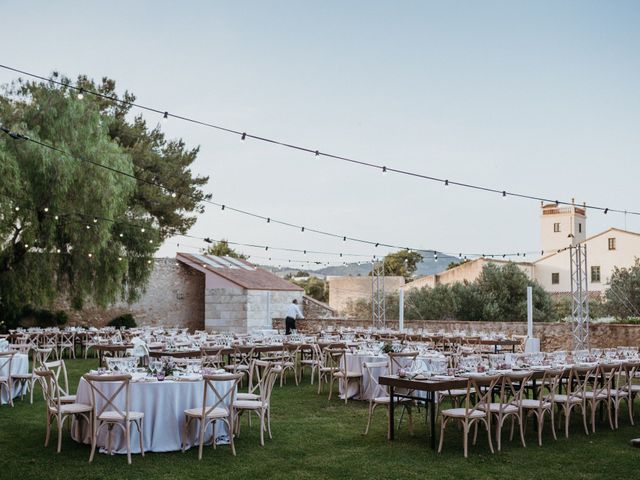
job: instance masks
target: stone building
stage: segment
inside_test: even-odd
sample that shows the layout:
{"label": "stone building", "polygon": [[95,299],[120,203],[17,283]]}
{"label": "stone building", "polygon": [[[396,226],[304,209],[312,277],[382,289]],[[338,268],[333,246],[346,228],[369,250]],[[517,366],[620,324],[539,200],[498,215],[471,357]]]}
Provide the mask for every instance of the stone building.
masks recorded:
{"label": "stone building", "polygon": [[244,260],[200,254],[177,253],[176,261],[204,274],[204,328],[209,331],[243,333],[259,329],[271,329],[273,319],[284,317],[287,305],[296,299],[302,309],[304,292],[302,288],[289,282],[266,270],[259,268]]}
{"label": "stone building", "polygon": [[[303,289],[243,260],[207,255],[178,253],[176,258],[160,258],[154,260],[154,267],[144,292],[138,300],[132,304],[117,302],[105,309],[89,305],[80,311],[69,310],[70,324],[100,327],[116,316],[131,312],[139,325],[174,327],[186,327],[193,331],[205,329],[210,331],[244,333],[257,329],[272,329],[273,318],[284,318],[286,306],[295,298],[304,312]],[[68,304],[58,304],[59,308],[68,309]]]}
{"label": "stone building", "polygon": [[[337,312],[345,312],[351,304],[360,300],[370,300],[372,296],[372,277],[368,276],[357,277],[351,276],[328,276],[327,281],[329,285],[329,306]],[[385,276],[384,283],[386,292],[391,293],[396,291],[405,284],[405,279],[401,276]]]}

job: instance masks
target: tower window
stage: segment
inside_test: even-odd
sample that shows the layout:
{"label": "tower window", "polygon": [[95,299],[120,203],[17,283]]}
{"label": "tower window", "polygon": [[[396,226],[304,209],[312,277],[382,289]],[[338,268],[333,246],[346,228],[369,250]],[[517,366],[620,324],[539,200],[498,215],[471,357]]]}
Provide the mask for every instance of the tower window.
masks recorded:
{"label": "tower window", "polygon": [[560,232],[560,223],[554,223],[553,226],[553,231],[556,233]]}
{"label": "tower window", "polygon": [[552,273],[552,284],[559,284],[559,273]]}
{"label": "tower window", "polygon": [[601,271],[600,266],[592,266],[591,269],[591,282],[594,283],[600,283],[601,279]]}
{"label": "tower window", "polygon": [[578,223],[578,233],[582,233],[582,224],[580,223]]}
{"label": "tower window", "polygon": [[608,250],[616,250],[616,238],[608,238]]}

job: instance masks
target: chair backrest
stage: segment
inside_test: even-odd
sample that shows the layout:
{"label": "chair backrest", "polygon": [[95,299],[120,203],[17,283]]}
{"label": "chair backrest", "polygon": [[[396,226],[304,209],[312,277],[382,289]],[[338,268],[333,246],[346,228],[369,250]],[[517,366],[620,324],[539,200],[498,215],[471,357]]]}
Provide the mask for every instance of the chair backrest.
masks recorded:
{"label": "chair backrest", "polygon": [[640,362],[636,361],[631,362],[625,362],[622,366],[621,370],[621,374],[618,378],[618,382],[615,389],[626,389],[627,391],[631,391],[632,385],[635,378],[637,378],[638,372],[640,372]]}
{"label": "chair backrest", "polygon": [[[592,376],[596,369],[596,367],[584,366],[573,366],[570,370],[567,376],[567,388],[568,396],[582,395],[586,390]],[[570,401],[569,397],[566,401]]]}
{"label": "chair backrest", "polygon": [[238,345],[234,347],[234,358],[235,362],[234,364],[236,368],[240,366],[244,366],[249,368],[252,361],[255,355],[255,345],[251,346],[244,346]]}
{"label": "chair backrest", "polygon": [[253,394],[259,395],[260,386],[264,379],[268,374],[272,366],[271,362],[257,359],[253,359],[250,366],[248,377],[248,393]]}
{"label": "chair backrest", "polygon": [[406,352],[389,352],[388,356],[389,358],[389,373],[392,375],[396,374],[399,369],[405,369],[409,368],[412,362],[416,359],[418,355],[418,351],[410,351]]}
{"label": "chair backrest", "polygon": [[44,340],[43,346],[46,348],[51,348],[55,350],[57,349],[58,345],[58,334],[56,333],[45,333],[47,334],[42,334],[43,342]]}
{"label": "chair backrest", "polygon": [[75,343],[75,332],[71,331],[64,331],[59,334],[60,335],[59,340],[59,344],[62,346],[73,346]]}
{"label": "chair backrest", "polygon": [[548,369],[544,370],[542,379],[540,381],[540,387],[538,393],[538,399],[540,409],[545,403],[549,403],[553,404],[555,395],[557,394],[565,371],[560,368],[558,369]]}
{"label": "chair backrest", "polygon": [[335,371],[345,371],[347,366],[346,363],[346,349],[340,348],[332,348],[326,347],[323,352],[323,367],[331,369]]}
{"label": "chair backrest", "polygon": [[[129,390],[131,375],[96,375],[86,374],[82,376],[91,388],[92,398],[92,403],[94,411],[94,418],[96,419],[105,412],[114,412],[128,422],[130,413],[129,406]],[[99,385],[107,382],[119,384],[111,393],[104,393]],[[117,401],[121,391],[124,391],[125,399],[123,409],[119,406]]]}
{"label": "chair backrest", "polygon": [[[43,367],[53,372],[55,377],[56,382],[59,388],[63,395],[68,395],[69,389],[68,377],[66,367],[64,360],[60,359],[60,360],[49,362],[44,362]],[[60,384],[62,380],[64,383]]]}
{"label": "chair backrest", "polygon": [[[225,373],[221,374],[203,375],[204,385],[204,390],[202,408],[202,418],[206,418],[215,408],[222,408],[229,413],[234,402],[238,384],[243,377],[243,373]],[[224,392],[220,383],[225,382],[226,393]],[[226,385],[227,382],[232,382],[231,386]]]}
{"label": "chair backrest", "polygon": [[203,368],[210,368],[219,369],[224,361],[223,357],[221,353],[222,347],[217,347],[213,348],[209,347],[201,347],[201,354],[202,364]]}
{"label": "chair backrest", "polygon": [[[464,404],[465,412],[465,416],[468,416],[473,410],[477,410],[481,406],[487,405],[491,403],[491,396],[497,384],[501,381],[502,377],[501,375],[471,375],[468,379]],[[475,393],[475,403],[472,404],[472,398]]]}
{"label": "chair backrest", "polygon": [[0,371],[5,370],[6,376],[9,380],[11,379],[12,367],[12,363],[15,352],[9,351],[5,352],[0,352]]}
{"label": "chair backrest", "polygon": [[45,368],[36,368],[34,371],[41,385],[47,408],[60,410],[61,400],[60,398],[62,395],[57,381],[54,372]]}
{"label": "chair backrest", "polygon": [[36,368],[43,368],[45,363],[49,358],[53,351],[52,349],[48,348],[34,348],[32,351],[32,359],[33,363],[32,367],[35,371]]}
{"label": "chair backrest", "polygon": [[621,364],[613,364],[599,363],[595,372],[595,380],[592,385],[592,390],[596,396],[598,395],[605,394],[609,397],[613,383],[621,369]]}
{"label": "chair backrest", "polygon": [[268,370],[264,375],[261,382],[259,383],[259,387],[260,397],[263,404],[269,404],[271,395],[274,385],[278,375],[283,371],[282,367],[278,366],[271,366]]}
{"label": "chair backrest", "polygon": [[525,371],[520,372],[513,372],[503,375],[499,382],[500,386],[499,401],[500,406],[499,408],[502,413],[510,406],[515,405],[517,406],[522,399],[527,383],[533,374],[533,372]]}
{"label": "chair backrest", "polygon": [[[388,363],[384,361],[379,362],[365,362],[364,365],[366,376],[369,380],[370,384],[374,386],[373,392],[371,394],[371,402],[374,398],[384,396],[388,396],[387,388],[380,385],[378,379],[380,375],[386,375],[390,367]],[[375,375],[374,371],[379,369],[383,372],[379,375]]]}

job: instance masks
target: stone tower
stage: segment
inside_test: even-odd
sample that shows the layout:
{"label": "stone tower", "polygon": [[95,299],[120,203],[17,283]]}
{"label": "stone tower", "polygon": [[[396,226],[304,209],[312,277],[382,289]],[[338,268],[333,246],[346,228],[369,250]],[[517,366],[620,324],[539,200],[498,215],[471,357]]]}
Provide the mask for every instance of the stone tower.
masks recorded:
{"label": "stone tower", "polygon": [[541,204],[541,249],[544,255],[551,253],[563,248],[583,242],[586,238],[586,210],[573,204],[571,205],[561,205],[557,206],[554,202],[550,204]]}

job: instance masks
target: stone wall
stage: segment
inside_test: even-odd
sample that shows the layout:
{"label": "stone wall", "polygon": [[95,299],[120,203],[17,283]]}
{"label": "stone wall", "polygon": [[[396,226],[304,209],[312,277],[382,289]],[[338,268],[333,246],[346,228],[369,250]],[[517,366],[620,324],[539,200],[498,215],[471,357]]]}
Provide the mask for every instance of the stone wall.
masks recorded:
{"label": "stone wall", "polygon": [[154,266],[145,292],[138,301],[131,304],[124,302],[117,302],[106,308],[88,305],[80,311],[75,311],[70,308],[67,302],[61,301],[57,302],[54,309],[63,309],[69,313],[69,325],[103,326],[116,316],[126,313],[131,313],[135,318],[138,325],[169,326],[187,327],[192,330],[204,328],[204,275],[169,258],[161,258],[154,261]]}
{"label": "stone wall", "polygon": [[[503,333],[507,335],[526,335],[527,331],[526,322],[473,322],[451,321],[405,321],[405,328],[412,328],[417,329],[424,328],[431,332],[460,330]],[[590,343],[593,348],[607,348],[621,346],[640,346],[640,325],[631,325],[604,323],[591,323],[590,328]],[[564,322],[555,322],[551,323],[534,323],[534,336],[541,339],[541,349],[547,351],[571,349],[572,341],[571,324]],[[303,332],[314,332],[332,326],[336,328],[366,328],[371,327],[371,320],[337,319],[306,319],[297,321],[297,329]],[[284,328],[284,322],[281,318],[273,321],[273,328]],[[398,320],[387,320],[387,327],[398,329]]]}
{"label": "stone wall", "polygon": [[205,328],[210,331],[234,333],[246,333],[251,330],[272,328],[273,319],[284,316],[288,305],[296,298],[301,306],[303,291],[276,291],[218,288],[216,289],[207,289],[205,293]]}

